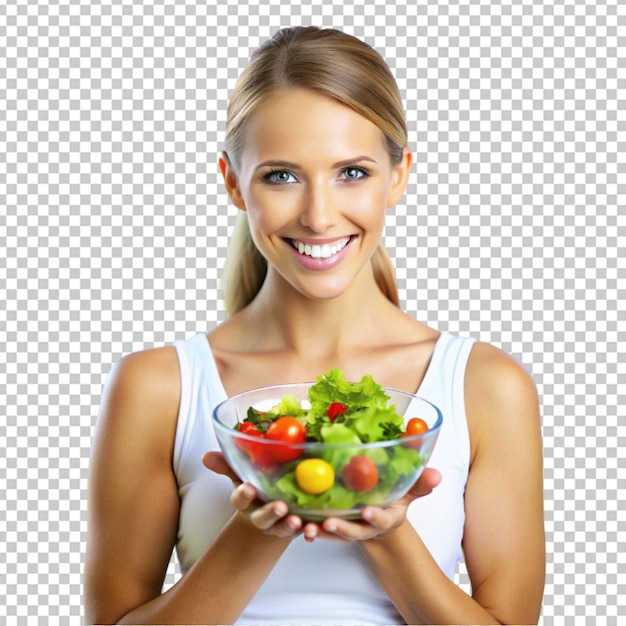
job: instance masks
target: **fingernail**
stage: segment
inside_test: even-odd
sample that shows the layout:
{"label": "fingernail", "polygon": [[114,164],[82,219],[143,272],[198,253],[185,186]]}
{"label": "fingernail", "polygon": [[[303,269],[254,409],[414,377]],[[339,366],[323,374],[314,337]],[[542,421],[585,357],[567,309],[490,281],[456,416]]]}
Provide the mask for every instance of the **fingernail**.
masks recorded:
{"label": "fingernail", "polygon": [[328,523],[323,527],[329,532],[334,532],[338,529],[337,528],[336,524],[332,523]]}
{"label": "fingernail", "polygon": [[278,504],[273,507],[273,511],[275,515],[280,516],[285,516],[288,512],[283,505],[279,504]]}
{"label": "fingernail", "polygon": [[374,517],[373,511],[369,510],[370,509],[365,509],[362,513],[362,517],[367,521],[371,521]]}
{"label": "fingernail", "polygon": [[241,490],[245,496],[249,498],[253,498],[255,496],[255,492],[254,488],[250,485],[246,484],[242,484],[241,486]]}

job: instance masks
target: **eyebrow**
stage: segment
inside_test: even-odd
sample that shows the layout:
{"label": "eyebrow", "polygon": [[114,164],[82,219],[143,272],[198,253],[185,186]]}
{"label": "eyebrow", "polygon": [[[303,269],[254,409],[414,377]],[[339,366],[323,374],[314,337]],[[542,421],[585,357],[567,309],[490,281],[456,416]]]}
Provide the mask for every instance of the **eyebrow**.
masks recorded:
{"label": "eyebrow", "polygon": [[[377,161],[366,155],[360,155],[353,158],[348,159],[332,164],[332,169],[336,169],[353,165],[360,162],[365,161],[377,164]],[[298,169],[301,167],[297,164],[292,162],[281,160],[267,160],[258,165],[256,169],[260,169],[264,167],[282,167],[290,169]]]}

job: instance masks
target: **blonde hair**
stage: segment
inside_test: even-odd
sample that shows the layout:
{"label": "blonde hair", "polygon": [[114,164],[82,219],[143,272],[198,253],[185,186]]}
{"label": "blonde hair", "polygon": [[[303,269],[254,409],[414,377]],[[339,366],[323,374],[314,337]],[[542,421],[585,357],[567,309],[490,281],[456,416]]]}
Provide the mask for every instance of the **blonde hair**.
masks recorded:
{"label": "blonde hair", "polygon": [[[310,89],[333,98],[350,107],[380,128],[384,135],[392,163],[400,163],[407,140],[407,129],[401,97],[393,75],[382,57],[370,46],[357,38],[334,29],[320,29],[316,27],[294,27],[280,30],[254,53],[248,66],[239,77],[228,106],[225,148],[232,166],[237,170],[243,145],[243,131],[247,120],[256,107],[277,90],[295,87]],[[224,276],[224,294],[227,313],[231,315],[245,307],[254,299],[262,285],[267,271],[267,262],[253,243],[245,212],[240,212],[234,230],[227,257]],[[398,306],[399,300],[394,268],[384,247],[380,244],[371,259],[375,279],[378,286],[388,299]]]}

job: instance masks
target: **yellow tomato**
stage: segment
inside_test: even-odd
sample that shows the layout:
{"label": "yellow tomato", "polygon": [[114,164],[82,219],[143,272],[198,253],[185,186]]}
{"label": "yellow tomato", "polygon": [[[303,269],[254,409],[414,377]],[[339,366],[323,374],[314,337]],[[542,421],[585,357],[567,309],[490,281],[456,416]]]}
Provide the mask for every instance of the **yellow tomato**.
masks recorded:
{"label": "yellow tomato", "polygon": [[334,485],[335,477],[335,473],[333,467],[327,462],[321,459],[315,458],[309,458],[300,462],[296,468],[295,473],[296,480],[300,488],[304,491],[311,494],[319,494],[324,492]]}

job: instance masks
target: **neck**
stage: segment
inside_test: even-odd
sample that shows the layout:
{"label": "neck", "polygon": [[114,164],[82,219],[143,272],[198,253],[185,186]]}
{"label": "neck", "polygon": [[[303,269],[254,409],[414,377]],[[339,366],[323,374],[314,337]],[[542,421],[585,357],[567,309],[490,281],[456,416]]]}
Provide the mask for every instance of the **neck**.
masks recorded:
{"label": "neck", "polygon": [[306,297],[286,283],[280,276],[270,273],[258,295],[247,311],[251,318],[250,327],[255,328],[258,349],[284,350],[312,358],[326,358],[341,354],[344,349],[360,345],[373,338],[380,332],[380,319],[387,315],[390,307],[396,308],[380,291],[370,271],[365,270],[347,291],[335,298],[327,300],[317,300]]}

